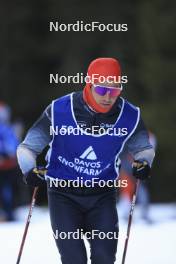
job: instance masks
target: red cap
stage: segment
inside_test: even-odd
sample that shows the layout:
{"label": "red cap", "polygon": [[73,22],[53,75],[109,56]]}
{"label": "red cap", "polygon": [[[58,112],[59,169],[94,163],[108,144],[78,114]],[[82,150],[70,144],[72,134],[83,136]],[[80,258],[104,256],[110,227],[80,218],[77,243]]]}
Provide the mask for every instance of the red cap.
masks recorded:
{"label": "red cap", "polygon": [[[100,58],[93,60],[90,64],[88,68],[87,75],[91,77],[90,78],[94,75],[92,74],[97,74],[97,75],[105,77],[112,76],[118,81],[120,76],[121,76],[121,68],[119,63],[116,59],[112,58]],[[98,82],[98,80],[94,82]]]}

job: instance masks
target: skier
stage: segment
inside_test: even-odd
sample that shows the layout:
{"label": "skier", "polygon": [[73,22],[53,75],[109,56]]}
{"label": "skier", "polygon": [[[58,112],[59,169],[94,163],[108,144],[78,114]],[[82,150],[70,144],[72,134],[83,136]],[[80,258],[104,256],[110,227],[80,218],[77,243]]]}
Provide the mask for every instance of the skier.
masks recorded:
{"label": "skier", "polygon": [[12,125],[10,122],[11,111],[9,106],[5,103],[4,102],[0,102],[0,203],[2,210],[0,214],[0,222],[3,221],[11,221],[15,220],[14,211],[14,189],[16,177],[17,162],[16,157],[16,151],[18,143],[19,143],[16,135]]}
{"label": "skier", "polygon": [[[91,247],[91,264],[113,264],[115,260],[118,232],[118,217],[116,209],[116,186],[107,184],[115,182],[119,175],[120,163],[120,155],[125,145],[134,158],[133,174],[138,179],[148,179],[154,155],[154,149],[149,142],[148,135],[141,117],[139,109],[121,97],[122,85],[118,82],[121,75],[121,69],[118,60],[111,58],[97,58],[89,64],[85,88],[81,91],[72,93],[55,100],[45,110],[41,116],[29,130],[24,140],[19,146],[17,152],[18,161],[24,176],[24,182],[32,186],[41,186],[46,180],[51,224],[57,247],[61,256],[62,264],[87,264],[86,248],[81,235],[77,240],[72,236],[63,239],[60,234],[72,234],[78,230],[85,234],[89,233],[88,241]],[[50,146],[46,157],[47,161],[47,172],[37,166],[36,161],[37,157],[48,144]],[[100,233],[105,235],[103,240],[100,236]],[[55,179],[58,184],[52,184]],[[74,185],[78,179],[79,185]],[[114,235],[109,238],[107,234]],[[96,230],[98,234],[94,235]]]}

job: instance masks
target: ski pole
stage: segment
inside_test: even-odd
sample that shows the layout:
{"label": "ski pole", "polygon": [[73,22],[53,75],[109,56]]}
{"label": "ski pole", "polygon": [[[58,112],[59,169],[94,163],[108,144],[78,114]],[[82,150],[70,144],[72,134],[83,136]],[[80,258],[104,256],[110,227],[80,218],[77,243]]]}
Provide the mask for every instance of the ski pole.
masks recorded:
{"label": "ski pole", "polygon": [[19,264],[20,262],[21,256],[22,254],[25,241],[27,235],[28,229],[32,215],[32,211],[35,205],[36,199],[36,197],[38,190],[39,187],[35,187],[33,193],[31,202],[28,215],[26,223],[25,228],[22,239],[19,251],[17,260],[16,264]]}
{"label": "ski pole", "polygon": [[126,237],[125,242],[123,254],[122,260],[122,264],[125,264],[125,260],[127,251],[128,244],[130,233],[132,221],[132,217],[133,215],[134,209],[136,202],[137,194],[139,186],[140,181],[138,178],[135,185],[135,189],[133,194],[131,206],[128,220],[128,224]]}

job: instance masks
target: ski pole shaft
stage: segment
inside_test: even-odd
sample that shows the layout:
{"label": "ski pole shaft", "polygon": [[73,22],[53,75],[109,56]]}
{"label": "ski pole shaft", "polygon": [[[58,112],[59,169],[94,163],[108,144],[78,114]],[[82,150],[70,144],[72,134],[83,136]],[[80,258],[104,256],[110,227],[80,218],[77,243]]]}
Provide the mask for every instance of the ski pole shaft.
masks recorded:
{"label": "ski pole shaft", "polygon": [[28,230],[30,222],[32,216],[32,212],[35,205],[36,199],[36,197],[38,190],[39,187],[35,187],[33,193],[31,202],[28,215],[26,223],[25,228],[22,239],[19,251],[18,256],[16,263],[17,264],[21,263],[20,262],[21,257],[23,250],[24,245]]}
{"label": "ski pole shaft", "polygon": [[128,220],[128,224],[126,237],[125,242],[123,254],[122,260],[122,264],[125,264],[126,255],[127,251],[128,244],[130,233],[131,228],[132,220],[134,209],[136,202],[137,194],[139,186],[140,181],[138,178],[135,185],[135,188],[132,200],[131,207]]}

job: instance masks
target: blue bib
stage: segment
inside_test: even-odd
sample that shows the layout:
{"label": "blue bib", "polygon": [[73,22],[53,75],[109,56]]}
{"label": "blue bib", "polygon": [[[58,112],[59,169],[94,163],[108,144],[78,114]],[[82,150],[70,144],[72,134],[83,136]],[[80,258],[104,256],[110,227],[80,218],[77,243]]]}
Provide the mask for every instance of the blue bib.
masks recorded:
{"label": "blue bib", "polygon": [[47,154],[47,159],[48,163],[47,168],[47,177],[69,180],[82,179],[83,181],[95,178],[106,180],[113,180],[119,177],[119,166],[120,164],[119,155],[123,149],[126,142],[128,140],[135,130],[139,121],[140,114],[140,110],[122,98],[120,98],[122,104],[121,111],[114,125],[111,129],[111,131],[96,135],[95,133],[86,132],[79,127],[76,120],[73,109],[73,94],[68,95],[60,98],[52,102],[52,126],[49,130],[53,132],[53,138],[50,144],[50,148]]}

